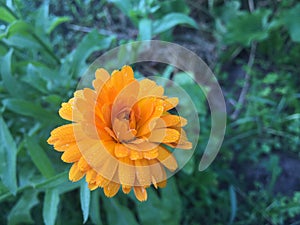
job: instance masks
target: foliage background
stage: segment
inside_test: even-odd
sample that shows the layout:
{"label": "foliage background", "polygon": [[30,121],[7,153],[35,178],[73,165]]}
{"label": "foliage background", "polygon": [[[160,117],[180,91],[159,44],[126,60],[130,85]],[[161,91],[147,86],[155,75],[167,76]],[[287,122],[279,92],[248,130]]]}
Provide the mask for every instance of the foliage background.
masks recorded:
{"label": "foliage background", "polygon": [[[83,224],[174,224],[300,224],[300,188],[299,161],[300,111],[299,72],[300,50],[300,4],[295,0],[224,1],[220,0],[178,0],[166,1],[150,0],[64,1],[0,0],[0,184],[0,224]],[[201,125],[201,134],[195,154],[186,166],[170,180],[166,188],[158,191],[151,189],[147,203],[138,203],[134,197],[120,194],[112,199],[105,198],[101,191],[89,192],[84,182],[72,183],[68,181],[68,165],[61,162],[59,154],[45,143],[51,129],[65,122],[56,114],[61,103],[70,97],[87,65],[107,50],[129,41],[156,39],[178,43],[190,49],[202,57],[215,73],[224,91],[228,113],[228,126],[225,140],[220,153],[212,165],[205,172],[199,172],[197,167],[209,134],[210,120],[205,99],[193,82],[176,77],[177,71],[171,67],[162,68],[156,65],[140,65],[135,69],[143,74],[147,71],[177,80],[192,96],[201,96],[193,100],[198,108]]]}

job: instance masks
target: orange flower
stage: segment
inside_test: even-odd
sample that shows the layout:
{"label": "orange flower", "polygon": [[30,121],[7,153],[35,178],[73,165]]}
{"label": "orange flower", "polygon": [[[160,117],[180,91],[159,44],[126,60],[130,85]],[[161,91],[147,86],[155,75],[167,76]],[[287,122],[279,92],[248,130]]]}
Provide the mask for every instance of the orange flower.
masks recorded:
{"label": "orange flower", "polygon": [[155,188],[165,186],[167,178],[165,168],[172,172],[176,170],[178,166],[175,158],[167,148],[191,149],[192,145],[188,140],[182,127],[188,122],[182,117],[167,112],[178,104],[178,98],[169,98],[163,95],[165,89],[148,79],[137,81],[130,66],[124,66],[121,71],[114,71],[111,76],[105,69],[96,70],[96,78],[93,82],[94,89],[87,88],[75,92],[73,97],[67,103],[63,103],[59,113],[61,117],[74,123],[61,126],[53,130],[48,141],[58,151],[63,152],[61,159],[65,162],[73,164],[69,173],[69,179],[74,182],[79,180],[85,175],[87,184],[91,190],[102,187],[106,196],[111,197],[115,195],[121,186],[123,192],[127,194],[133,189],[135,195],[139,201],[147,200],[146,188],[153,184]]}

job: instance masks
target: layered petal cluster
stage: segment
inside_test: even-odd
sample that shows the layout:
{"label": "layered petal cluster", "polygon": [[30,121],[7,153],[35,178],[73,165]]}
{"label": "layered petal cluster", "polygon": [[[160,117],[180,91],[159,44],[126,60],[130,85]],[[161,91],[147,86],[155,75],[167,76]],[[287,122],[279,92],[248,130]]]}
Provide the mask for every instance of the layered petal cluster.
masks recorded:
{"label": "layered petal cluster", "polygon": [[120,188],[127,195],[132,188],[138,200],[144,202],[147,198],[146,188],[152,185],[156,188],[166,186],[166,169],[174,173],[178,166],[175,158],[169,148],[191,149],[192,145],[188,140],[182,127],[188,122],[180,116],[169,113],[178,103],[178,99],[164,96],[164,89],[153,81],[146,79],[139,81],[134,78],[134,74],[130,66],[125,66],[120,70],[115,71],[110,75],[105,69],[98,69],[95,74],[95,79],[93,83],[93,89],[87,88],[75,92],[73,97],[68,102],[63,103],[59,113],[62,118],[74,122],[60,127],[53,130],[48,141],[58,151],[63,152],[61,159],[67,163],[73,163],[69,173],[69,179],[74,182],[79,180],[85,176],[86,181],[91,190],[101,187],[108,198],[114,196]]}

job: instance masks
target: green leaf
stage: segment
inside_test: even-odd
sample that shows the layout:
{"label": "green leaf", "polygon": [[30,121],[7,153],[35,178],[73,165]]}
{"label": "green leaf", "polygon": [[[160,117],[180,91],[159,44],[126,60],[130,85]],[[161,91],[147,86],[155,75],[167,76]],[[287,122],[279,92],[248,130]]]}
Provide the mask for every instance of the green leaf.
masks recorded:
{"label": "green leaf", "polygon": [[65,182],[68,181],[68,171],[65,171],[50,178],[36,185],[35,188],[42,189],[48,189],[53,188],[59,186]]}
{"label": "green leaf", "polygon": [[240,14],[240,15],[229,21],[223,34],[224,42],[227,44],[239,43],[245,46],[249,46],[252,41],[260,41],[264,40],[269,36],[269,32],[270,28],[268,21],[269,17],[271,14],[271,10],[262,9],[258,9],[251,14],[245,12]]}
{"label": "green leaf", "polygon": [[108,2],[115,4],[125,15],[129,16],[130,12],[130,11],[132,8],[133,7],[130,0],[108,0]]}
{"label": "green leaf", "polygon": [[47,30],[47,34],[49,34],[58,26],[63,23],[71,21],[71,18],[69,17],[56,17],[54,18],[53,18],[50,25]]}
{"label": "green leaf", "polygon": [[168,183],[166,187],[162,189],[161,194],[161,202],[163,211],[161,211],[161,215],[163,222],[164,225],[171,225],[180,224],[181,217],[182,211],[182,204],[174,177],[170,179],[168,179]]}
{"label": "green leaf", "polygon": [[133,214],[128,208],[123,206],[118,203],[116,199],[113,198],[109,199],[104,198],[104,202],[107,214],[106,213],[107,216],[108,224],[121,225],[138,225],[138,224]]}
{"label": "green leaf", "polygon": [[[21,21],[16,21],[14,22],[7,28],[6,33],[7,38],[10,38],[15,35],[19,35],[23,36],[23,38],[36,41],[40,46],[44,53],[45,53],[52,58],[49,58],[53,60],[58,64],[60,64],[60,60],[54,53],[54,52],[49,45],[47,45],[43,38],[38,35],[37,34],[33,29],[31,25],[25,22],[20,20]],[[23,44],[25,48],[26,47],[27,46]],[[28,48],[28,47],[26,48],[27,50]]]}
{"label": "green leaf", "polygon": [[[60,195],[61,194],[75,189],[79,187],[79,183],[73,183],[68,180],[68,171],[65,171],[50,178],[34,184],[33,183],[29,185],[21,187],[17,189],[17,193],[29,188],[33,188],[44,191],[53,188],[60,187],[58,191]],[[0,202],[4,201],[4,200],[13,195],[11,192],[7,191],[7,192],[0,193]]]}
{"label": "green leaf", "polygon": [[15,77],[12,76],[12,62],[11,64],[12,59],[13,49],[10,49],[7,54],[3,57],[2,58],[0,65],[1,66],[0,70],[3,82],[5,88],[11,96],[21,96],[21,90],[19,84],[15,78]]}
{"label": "green leaf", "polygon": [[47,90],[47,80],[43,77],[42,76],[42,72],[43,72],[41,68],[35,66],[30,63],[31,64],[28,64],[26,72],[26,75],[22,77],[22,81],[26,82],[28,84],[34,88],[42,93],[46,94],[50,91]]}
{"label": "green leaf", "polygon": [[40,106],[39,104],[24,100],[12,98],[7,99],[3,100],[3,105],[10,110],[20,115],[32,117],[39,120],[53,123],[54,122],[50,120],[55,120],[56,115],[54,115]]}
{"label": "green leaf", "polygon": [[151,40],[152,36],[152,21],[148,19],[143,19],[139,21],[139,39],[142,40]]}
{"label": "green leaf", "polygon": [[288,30],[289,34],[291,37],[292,41],[296,42],[300,42],[300,28],[299,24],[300,18],[300,4],[297,4],[296,6],[288,10],[287,11],[287,12],[283,14],[283,19],[282,17],[283,23]]}
{"label": "green leaf", "polygon": [[80,198],[81,206],[83,217],[83,223],[85,223],[88,219],[89,215],[90,203],[90,191],[88,187],[88,183],[84,181],[82,183],[81,181],[80,192]]}
{"label": "green leaf", "polygon": [[99,192],[100,191],[96,190],[91,193],[91,200],[90,215],[91,221],[96,225],[102,225],[102,222],[100,214],[100,205]]}
{"label": "green leaf", "polygon": [[229,224],[232,224],[233,223],[236,216],[237,206],[237,202],[235,190],[233,186],[231,185],[230,184],[229,190],[230,200],[231,208],[231,212]]}
{"label": "green leaf", "polygon": [[85,36],[76,49],[74,53],[73,51],[72,63],[74,70],[74,75],[78,77],[82,75],[83,73],[87,68],[86,61],[88,58],[93,52],[103,50],[109,48],[112,42],[115,38],[114,36],[106,37],[106,38],[99,34],[98,31],[94,30]]}
{"label": "green leaf", "polygon": [[3,7],[0,7],[0,20],[5,21],[3,22],[11,23],[15,21],[16,19],[15,17],[10,11]]}
{"label": "green leaf", "polygon": [[57,190],[57,188],[54,189],[46,190],[45,195],[43,207],[43,219],[45,224],[48,225],[54,225],[55,223],[59,201],[59,194]]}
{"label": "green leaf", "polygon": [[2,117],[0,117],[0,175],[2,180],[4,184],[14,196],[17,192],[16,166],[17,150],[16,143],[15,143],[11,134],[7,126]]}
{"label": "green leaf", "polygon": [[8,37],[9,37],[16,34],[22,34],[24,35],[29,34],[33,32],[32,27],[32,26],[25,22],[21,20],[17,20],[19,21],[14,21],[8,28],[6,32],[7,36]]}
{"label": "green leaf", "polygon": [[153,34],[158,34],[166,31],[178,25],[182,25],[184,24],[189,25],[194,28],[198,30],[198,26],[196,22],[190,17],[184,14],[180,13],[170,13],[166,15],[160,20],[158,20],[153,23]]}
{"label": "green leaf", "polygon": [[29,153],[30,156],[35,165],[44,177],[49,178],[55,175],[55,171],[51,162],[48,157],[44,151],[40,146],[34,137],[27,137],[25,140],[25,144]]}
{"label": "green leaf", "polygon": [[[153,190],[149,188],[147,191],[148,193],[148,200],[145,202],[138,202],[137,205],[137,210],[139,219],[142,225],[152,225],[154,224],[157,225],[163,225],[162,219],[160,215],[162,213],[164,213],[164,209],[162,209],[160,200],[157,195]],[[157,216],[152,216],[155,215]]]}
{"label": "green leaf", "polygon": [[33,207],[39,203],[37,196],[38,193],[35,191],[29,190],[31,191],[26,191],[14,206],[11,210],[8,216],[8,225],[13,225],[29,223],[34,223],[34,222],[31,216],[30,212]]}

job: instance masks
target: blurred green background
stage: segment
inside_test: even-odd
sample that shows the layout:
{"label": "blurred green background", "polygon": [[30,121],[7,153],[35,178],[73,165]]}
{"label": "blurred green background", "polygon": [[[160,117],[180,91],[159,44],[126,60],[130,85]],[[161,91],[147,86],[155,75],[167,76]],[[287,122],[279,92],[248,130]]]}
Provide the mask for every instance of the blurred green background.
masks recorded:
{"label": "blurred green background", "polygon": [[[300,52],[300,3],[296,0],[241,0],[237,1],[231,0],[174,0],[168,1],[148,0],[66,1],[0,0],[0,179],[0,224],[83,224],[117,224],[121,225],[184,224],[188,225],[205,224],[253,225],[268,224],[300,224],[300,162],[299,157],[300,137],[300,76],[299,72]],[[194,156],[182,170],[169,180],[166,188],[157,191],[150,187],[147,203],[140,203],[131,195],[119,194],[112,199],[107,199],[100,190],[89,192],[84,182],[72,183],[68,181],[68,170],[70,166],[61,162],[59,153],[46,143],[50,131],[65,122],[56,114],[61,103],[71,97],[81,76],[89,64],[106,51],[121,44],[136,40],[144,40],[155,39],[175,42],[195,52],[207,63],[214,72],[223,90],[228,109],[228,124],[226,136],[219,155],[210,167],[203,172],[198,172],[198,165],[209,135],[210,127],[210,115],[205,98],[194,99],[201,124],[201,134]],[[177,71],[171,67],[154,67],[154,73],[173,78]],[[196,85],[183,79],[180,84],[193,95],[197,97]],[[142,73],[152,68],[148,66],[135,68]]]}

